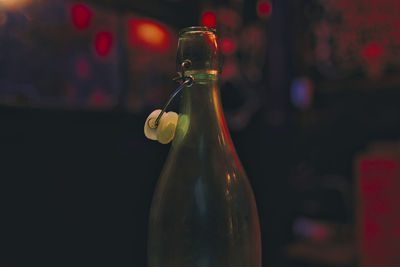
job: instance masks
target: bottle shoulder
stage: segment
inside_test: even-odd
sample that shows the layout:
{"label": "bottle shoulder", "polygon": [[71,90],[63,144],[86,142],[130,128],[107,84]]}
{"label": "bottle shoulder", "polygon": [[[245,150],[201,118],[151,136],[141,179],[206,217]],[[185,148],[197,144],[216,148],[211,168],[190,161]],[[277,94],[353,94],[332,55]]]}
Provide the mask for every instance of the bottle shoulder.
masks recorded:
{"label": "bottle shoulder", "polygon": [[[192,195],[202,193],[213,198],[231,198],[236,201],[242,202],[254,196],[246,174],[243,168],[235,157],[227,148],[224,152],[216,149],[207,153],[203,151],[190,147],[181,146],[177,151],[171,150],[159,179],[157,189],[162,195],[169,194],[175,194],[172,192],[180,192],[182,198]],[[203,188],[205,191],[197,192],[198,188]]]}

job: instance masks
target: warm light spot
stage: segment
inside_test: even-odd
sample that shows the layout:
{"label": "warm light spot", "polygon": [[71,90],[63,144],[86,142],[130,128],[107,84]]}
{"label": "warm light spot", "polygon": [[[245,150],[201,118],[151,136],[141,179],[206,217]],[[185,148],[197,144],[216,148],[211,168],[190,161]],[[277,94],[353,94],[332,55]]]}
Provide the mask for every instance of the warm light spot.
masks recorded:
{"label": "warm light spot", "polygon": [[257,13],[259,17],[264,19],[269,17],[271,15],[272,9],[272,5],[270,1],[259,1],[257,4]]}
{"label": "warm light spot", "polygon": [[236,50],[236,46],[234,41],[232,39],[228,38],[223,38],[221,41],[221,50],[223,54],[227,54],[227,55],[231,54]]}
{"label": "warm light spot", "polygon": [[93,13],[90,8],[83,4],[73,4],[71,8],[71,14],[70,12],[72,22],[74,26],[77,30],[84,30],[89,28],[91,24]]}
{"label": "warm light spot", "polygon": [[106,31],[99,31],[95,36],[95,48],[96,52],[98,55],[103,57],[108,55],[110,52],[112,48],[113,44],[113,36],[110,32]]}
{"label": "warm light spot", "polygon": [[203,13],[202,18],[202,25],[207,27],[216,28],[216,16],[215,12],[211,11],[207,11]]}
{"label": "warm light spot", "polygon": [[227,175],[227,184],[229,185],[231,182],[231,177],[229,173]]}
{"label": "warm light spot", "polygon": [[30,0],[0,0],[0,10],[3,8],[14,10],[18,10],[17,9],[22,7],[30,3],[32,1]]}
{"label": "warm light spot", "polygon": [[156,22],[150,20],[134,19],[128,19],[128,41],[131,46],[135,47],[139,46],[140,47],[158,51],[163,52],[167,51],[170,47],[171,43],[171,35],[164,26]]}
{"label": "warm light spot", "polygon": [[145,42],[146,42],[152,45],[157,45],[162,44],[163,41],[165,37],[164,33],[160,28],[153,24],[142,24],[138,26],[137,31],[138,36]]}

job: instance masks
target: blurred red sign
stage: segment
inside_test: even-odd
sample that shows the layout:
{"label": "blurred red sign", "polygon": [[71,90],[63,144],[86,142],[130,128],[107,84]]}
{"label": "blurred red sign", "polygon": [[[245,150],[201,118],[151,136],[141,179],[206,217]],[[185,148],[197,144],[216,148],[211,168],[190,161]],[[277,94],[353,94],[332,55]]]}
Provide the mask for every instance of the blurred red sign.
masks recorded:
{"label": "blurred red sign", "polygon": [[357,169],[358,177],[359,202],[358,211],[358,226],[360,237],[360,266],[365,267],[396,267],[400,266],[400,180],[400,161],[399,154],[379,151],[361,156],[358,161]]}

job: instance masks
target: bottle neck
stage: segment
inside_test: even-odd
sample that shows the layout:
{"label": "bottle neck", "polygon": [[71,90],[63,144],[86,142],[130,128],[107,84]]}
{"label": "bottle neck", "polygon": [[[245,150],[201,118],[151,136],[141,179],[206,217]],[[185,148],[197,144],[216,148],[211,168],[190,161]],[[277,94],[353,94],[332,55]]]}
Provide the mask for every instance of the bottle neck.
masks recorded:
{"label": "bottle neck", "polygon": [[187,75],[192,75],[195,81],[193,85],[183,90],[183,98],[181,101],[180,112],[175,139],[173,145],[175,147],[183,144],[186,146],[217,146],[223,148],[222,151],[226,148],[235,154],[233,145],[226,124],[221,105],[218,84],[218,76],[217,71],[212,71],[197,73],[187,73]]}
{"label": "bottle neck", "polygon": [[186,88],[183,93],[183,98],[181,104],[181,113],[188,116],[190,122],[188,134],[200,137],[204,135],[212,134],[212,132],[218,130],[218,128],[220,117],[224,118],[220,112],[220,102],[219,91],[217,83],[217,76],[203,77],[198,77],[202,74],[198,75],[192,75],[195,80],[194,84],[190,87]]}

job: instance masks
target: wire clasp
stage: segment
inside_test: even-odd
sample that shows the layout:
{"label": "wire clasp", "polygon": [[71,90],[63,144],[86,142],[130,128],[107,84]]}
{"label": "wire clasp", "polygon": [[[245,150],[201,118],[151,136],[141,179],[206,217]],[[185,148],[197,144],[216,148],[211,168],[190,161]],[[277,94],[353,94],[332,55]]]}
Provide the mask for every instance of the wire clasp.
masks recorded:
{"label": "wire clasp", "polygon": [[154,129],[158,127],[159,122],[162,116],[165,112],[167,108],[178,93],[185,87],[190,87],[194,84],[194,79],[192,75],[186,76],[185,74],[185,70],[189,69],[192,65],[191,61],[187,59],[182,62],[181,67],[181,71],[182,72],[178,73],[178,77],[173,78],[174,81],[179,81],[180,85],[171,95],[153,124],[149,124],[150,127]]}

